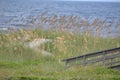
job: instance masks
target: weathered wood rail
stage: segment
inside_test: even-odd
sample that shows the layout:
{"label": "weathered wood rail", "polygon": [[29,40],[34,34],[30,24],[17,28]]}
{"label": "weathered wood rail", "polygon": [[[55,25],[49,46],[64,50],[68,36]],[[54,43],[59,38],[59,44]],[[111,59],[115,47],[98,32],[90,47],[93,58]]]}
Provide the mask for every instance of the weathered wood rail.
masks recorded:
{"label": "weathered wood rail", "polygon": [[62,60],[62,61],[66,63],[66,66],[77,65],[75,64],[80,65],[84,65],[82,66],[90,65],[94,65],[92,64],[96,65],[107,66],[105,67],[114,68],[119,67],[120,69],[120,47],[116,48],[115,48],[101,51],[93,53],[82,55],[75,57],[70,58]]}

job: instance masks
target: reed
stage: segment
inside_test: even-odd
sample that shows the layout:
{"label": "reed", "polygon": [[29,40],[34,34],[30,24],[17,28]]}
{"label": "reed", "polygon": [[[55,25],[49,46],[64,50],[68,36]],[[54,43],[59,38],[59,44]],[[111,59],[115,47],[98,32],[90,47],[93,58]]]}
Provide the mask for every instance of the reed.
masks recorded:
{"label": "reed", "polygon": [[[20,80],[25,79],[25,80],[29,79],[34,80],[43,80],[41,79],[48,80],[62,80],[60,79],[67,80],[75,80],[73,79],[80,80],[107,80],[120,79],[119,75],[120,73],[119,71],[116,71],[102,67],[98,67],[94,68],[94,66],[81,67],[83,66],[78,67],[74,66],[70,68],[66,69],[64,65],[61,61],[62,59],[71,57],[87,53],[94,52],[106,49],[108,49],[116,47],[120,47],[120,38],[118,37],[111,38],[109,37],[101,37],[102,33],[102,32],[106,26],[106,20],[101,20],[97,18],[94,19],[92,24],[89,18],[84,19],[78,16],[59,16],[55,15],[50,17],[45,17],[47,16],[40,15],[38,19],[33,20],[32,23],[37,23],[34,25],[38,28],[30,30],[28,30],[20,29],[22,30],[14,30],[14,32],[12,32],[4,34],[0,34],[0,79],[16,80]],[[29,45],[32,41],[36,41],[34,40],[51,40],[41,44],[39,44],[36,49],[34,48],[30,48]],[[51,56],[42,54],[42,50],[49,53],[53,55]],[[112,23],[108,26],[110,27],[114,24]],[[119,26],[119,24],[116,25]]]}

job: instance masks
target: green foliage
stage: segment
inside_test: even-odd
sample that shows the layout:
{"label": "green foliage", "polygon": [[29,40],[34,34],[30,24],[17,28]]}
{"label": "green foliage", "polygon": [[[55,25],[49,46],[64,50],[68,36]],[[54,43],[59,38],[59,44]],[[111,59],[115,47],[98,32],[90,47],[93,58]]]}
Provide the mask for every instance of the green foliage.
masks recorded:
{"label": "green foliage", "polygon": [[35,77],[27,77],[21,76],[23,77],[11,77],[7,79],[9,80],[39,80],[39,78]]}

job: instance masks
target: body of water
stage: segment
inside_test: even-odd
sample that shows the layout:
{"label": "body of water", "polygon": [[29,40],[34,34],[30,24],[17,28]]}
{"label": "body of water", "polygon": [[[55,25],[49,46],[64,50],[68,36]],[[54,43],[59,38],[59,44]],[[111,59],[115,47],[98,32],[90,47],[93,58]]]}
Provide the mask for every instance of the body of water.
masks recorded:
{"label": "body of water", "polygon": [[[17,27],[24,27],[31,26],[33,25],[29,24],[30,22],[33,18],[37,18],[37,16],[45,12],[46,12],[47,16],[57,15],[59,16],[64,15],[68,16],[71,15],[80,16],[84,18],[91,17],[97,18],[101,19],[114,20],[114,22],[116,22],[120,20],[120,3],[110,2],[89,2],[71,1],[57,1],[35,0],[0,0],[0,27],[10,27],[14,26]],[[116,32],[115,29],[114,32]],[[117,31],[119,31],[118,29]]]}

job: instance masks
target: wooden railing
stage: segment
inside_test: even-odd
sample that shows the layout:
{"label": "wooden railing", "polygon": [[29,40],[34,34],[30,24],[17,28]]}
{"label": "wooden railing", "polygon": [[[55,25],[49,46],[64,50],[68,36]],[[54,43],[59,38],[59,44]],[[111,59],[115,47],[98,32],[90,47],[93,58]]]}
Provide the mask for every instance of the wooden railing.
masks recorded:
{"label": "wooden railing", "polygon": [[91,53],[79,56],[66,59],[62,60],[62,61],[66,63],[66,66],[69,66],[77,64],[78,65],[83,65],[84,66],[93,64],[91,65],[95,64],[93,65],[98,65],[110,67],[112,68],[112,66],[117,66],[117,68],[119,64],[120,66],[120,47],[116,48],[115,48],[101,51],[93,53]]}

